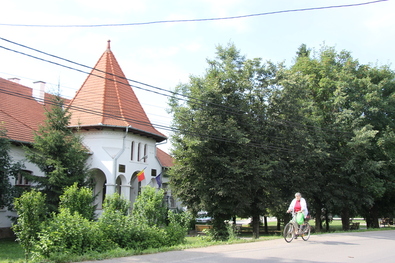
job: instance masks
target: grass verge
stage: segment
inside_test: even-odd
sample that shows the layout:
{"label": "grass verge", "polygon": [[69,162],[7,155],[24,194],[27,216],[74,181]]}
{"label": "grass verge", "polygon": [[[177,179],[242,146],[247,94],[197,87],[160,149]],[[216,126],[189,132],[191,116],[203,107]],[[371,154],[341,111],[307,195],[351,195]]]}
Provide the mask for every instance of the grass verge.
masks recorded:
{"label": "grass verge", "polygon": [[[140,250],[124,249],[120,249],[120,248],[103,253],[91,252],[82,256],[70,255],[60,255],[53,260],[55,261],[46,261],[49,262],[80,262],[90,260],[99,260],[123,257],[136,255],[157,253],[176,250],[182,250],[190,248],[207,247],[207,246],[231,244],[263,241],[283,238],[280,231],[276,232],[271,232],[268,234],[262,234],[259,239],[252,239],[252,233],[241,233],[240,238],[228,241],[207,241],[204,237],[198,236],[190,237],[186,237],[186,242],[180,245],[171,247],[164,247],[156,249],[149,249],[141,251]],[[24,252],[20,245],[12,239],[0,239],[0,263],[20,263],[24,262]],[[344,233],[341,228],[341,223],[334,222],[331,226],[330,232],[322,232],[318,234],[335,233]],[[374,229],[366,229],[354,230],[350,232],[376,231],[389,230],[395,230],[395,227],[384,227],[386,228]],[[271,225],[270,230],[276,228]],[[29,262],[34,262],[33,260]]]}

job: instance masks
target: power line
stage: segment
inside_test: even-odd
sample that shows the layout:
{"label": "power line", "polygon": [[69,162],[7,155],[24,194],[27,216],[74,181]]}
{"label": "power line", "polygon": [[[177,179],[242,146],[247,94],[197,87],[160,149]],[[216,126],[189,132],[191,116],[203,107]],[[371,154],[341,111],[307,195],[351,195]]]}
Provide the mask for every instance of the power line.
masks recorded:
{"label": "power line", "polygon": [[[145,126],[160,128],[164,130],[173,131],[179,131],[185,134],[195,136],[206,139],[211,139],[217,141],[229,143],[239,143],[235,140],[233,140],[220,136],[203,134],[198,132],[194,132],[189,130],[182,130],[162,125],[152,124],[149,122],[145,122],[127,117],[119,117],[119,116],[107,113],[102,114],[102,113],[92,110],[80,107],[70,106],[69,108],[82,112],[89,113],[95,115],[129,121],[132,123],[139,124]],[[244,145],[244,146],[276,151],[292,153],[296,154],[300,153],[291,148],[281,146],[266,144],[255,142],[250,142]],[[7,95],[14,96],[24,99],[31,100],[35,100],[32,96],[12,91],[0,86],[0,92]],[[56,105],[53,101],[46,99],[43,103],[50,105]]]}
{"label": "power line", "polygon": [[[0,37],[0,40],[2,40],[10,43],[45,55],[61,60],[95,71],[123,79],[165,92],[175,95],[183,97],[182,99],[178,98],[177,99],[186,101],[186,99],[189,99],[191,103],[206,106],[206,104],[212,105],[218,107],[223,111],[232,114],[236,114],[241,115],[246,113],[242,111],[228,106],[227,106],[195,98],[182,94],[167,90],[154,86],[141,82],[129,79],[123,76],[119,76],[113,73],[107,72],[94,68],[54,55],[32,48],[22,44],[17,43],[7,39]],[[104,79],[112,81],[122,85],[126,85],[125,83],[109,78],[98,75],[69,66],[65,65],[29,54],[9,48],[0,45],[0,48],[10,51],[39,60],[45,62],[59,66],[82,73],[98,77]],[[326,130],[331,132],[348,133],[348,132],[324,128],[311,125],[307,125],[284,120],[283,125],[287,125],[289,126],[294,125],[303,126],[309,128],[314,128],[322,130]],[[165,96],[170,96],[170,95],[133,85],[133,87],[146,91]],[[126,97],[125,99],[127,102],[128,100]]]}
{"label": "power line", "polygon": [[[156,91],[133,85],[133,87],[146,91],[154,93],[165,96],[171,96],[164,93],[169,93],[172,95],[180,96],[186,99],[181,99],[183,100],[189,99],[191,102],[203,105],[206,104],[212,105],[223,109],[223,110],[233,114],[243,114],[242,110],[232,108],[224,105],[218,104],[191,97],[190,96],[178,93],[161,88],[148,84],[134,80],[108,72],[107,72],[85,65],[54,55],[32,48],[25,45],[14,42],[4,38],[0,37],[0,40],[2,40],[21,47],[32,50],[39,53],[77,65],[86,68],[90,69],[91,71],[95,71],[106,74],[123,79],[135,83],[155,89],[160,91]],[[115,80],[98,75],[75,68],[42,58],[13,49],[2,46],[0,48],[39,60],[59,66],[76,71],[82,73],[106,79],[111,81],[115,81]],[[116,81],[118,83],[124,85],[124,83]]]}
{"label": "power line", "polygon": [[39,24],[11,24],[1,23],[0,26],[25,27],[35,27],[58,28],[68,28],[99,27],[108,27],[131,26],[137,26],[157,24],[170,23],[200,22],[213,21],[226,20],[246,18],[253,17],[264,16],[278,14],[296,12],[301,12],[319,10],[339,8],[355,7],[360,6],[379,3],[387,1],[389,0],[379,0],[375,1],[372,1],[360,3],[340,5],[328,6],[316,7],[296,9],[283,10],[252,14],[225,17],[209,18],[190,19],[172,20],[165,20],[145,22],[124,23],[118,24],[101,24],[79,25],[61,25]]}

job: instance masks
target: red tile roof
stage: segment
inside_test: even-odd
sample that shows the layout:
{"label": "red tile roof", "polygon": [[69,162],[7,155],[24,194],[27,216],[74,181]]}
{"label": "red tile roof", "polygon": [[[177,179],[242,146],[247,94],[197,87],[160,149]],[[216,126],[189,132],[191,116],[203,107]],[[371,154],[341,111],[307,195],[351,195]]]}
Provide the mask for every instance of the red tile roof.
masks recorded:
{"label": "red tile roof", "polygon": [[[33,142],[34,132],[38,130],[39,125],[44,123],[45,117],[44,113],[45,111],[45,106],[35,100],[32,96],[32,89],[14,82],[1,78],[0,79],[0,127],[7,129],[7,137],[14,141],[27,142]],[[45,100],[49,100],[51,95],[45,93]]]}
{"label": "red tile roof", "polygon": [[157,157],[162,167],[172,167],[174,163],[174,158],[162,150],[158,148],[157,149]]}
{"label": "red tile roof", "polygon": [[72,114],[71,126],[100,126],[125,127],[130,126],[129,131],[135,132],[153,138],[158,141],[163,141],[167,137],[155,129],[150,122],[146,114],[124,74],[110,48],[110,42],[108,42],[108,47],[99,60],[71,102],[69,107]]}

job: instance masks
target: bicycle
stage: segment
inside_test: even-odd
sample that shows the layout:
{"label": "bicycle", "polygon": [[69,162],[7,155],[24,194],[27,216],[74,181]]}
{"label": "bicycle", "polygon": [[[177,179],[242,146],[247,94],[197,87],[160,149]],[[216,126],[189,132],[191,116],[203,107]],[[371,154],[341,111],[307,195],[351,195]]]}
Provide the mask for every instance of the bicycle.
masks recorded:
{"label": "bicycle", "polygon": [[298,225],[296,221],[296,213],[292,212],[293,217],[292,218],[285,226],[283,231],[283,235],[286,242],[289,243],[295,238],[300,235],[304,241],[308,240],[310,236],[311,228],[308,222],[309,218],[307,216],[303,225]]}

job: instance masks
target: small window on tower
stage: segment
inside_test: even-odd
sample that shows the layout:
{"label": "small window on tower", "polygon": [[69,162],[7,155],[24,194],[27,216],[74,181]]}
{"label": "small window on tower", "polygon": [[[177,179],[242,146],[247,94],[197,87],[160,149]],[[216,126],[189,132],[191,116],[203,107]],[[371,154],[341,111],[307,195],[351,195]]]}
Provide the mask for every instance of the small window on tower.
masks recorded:
{"label": "small window on tower", "polygon": [[119,172],[121,173],[125,173],[125,165],[121,164],[119,164]]}

